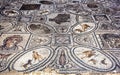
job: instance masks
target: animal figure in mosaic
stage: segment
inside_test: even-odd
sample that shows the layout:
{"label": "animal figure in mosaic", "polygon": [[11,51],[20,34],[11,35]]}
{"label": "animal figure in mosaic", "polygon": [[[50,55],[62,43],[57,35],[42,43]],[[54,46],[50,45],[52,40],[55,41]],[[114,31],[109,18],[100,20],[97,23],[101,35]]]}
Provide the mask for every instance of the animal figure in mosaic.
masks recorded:
{"label": "animal figure in mosaic", "polygon": [[82,32],[86,31],[86,29],[90,27],[90,26],[86,24],[82,24],[84,25],[81,25],[82,29],[75,29],[75,31]]}
{"label": "animal figure in mosaic", "polygon": [[4,60],[8,60],[6,59],[12,54],[0,54],[0,59],[1,59],[0,63],[0,67],[2,67],[2,65],[1,65]]}
{"label": "animal figure in mosaic", "polygon": [[5,49],[6,50],[13,49],[14,51],[17,46],[17,44],[19,44],[22,40],[23,42],[23,37],[19,35],[12,35],[14,36],[10,36],[3,40],[3,44],[4,45],[0,46],[1,50]]}
{"label": "animal figure in mosaic", "polygon": [[39,60],[39,61],[43,59],[43,58],[38,52],[34,51],[33,50],[33,55],[32,55],[34,60],[37,61],[35,60]]}
{"label": "animal figure in mosaic", "polygon": [[32,66],[32,62],[31,64],[32,60],[28,60],[27,63],[26,63],[22,65],[26,70],[28,66],[28,65]]}
{"label": "animal figure in mosaic", "polygon": [[91,59],[87,62],[91,62],[95,65],[97,62],[97,60],[93,59]]}
{"label": "animal figure in mosaic", "polygon": [[60,24],[66,22],[70,22],[70,14],[59,14],[54,18],[48,20],[50,21],[54,21],[58,24]]}
{"label": "animal figure in mosaic", "polygon": [[101,59],[101,63],[105,65],[106,65],[108,64],[104,61],[106,61],[105,57],[102,61]]}
{"label": "animal figure in mosaic", "polygon": [[80,32],[84,32],[80,29],[75,29],[75,31]]}
{"label": "animal figure in mosaic", "polygon": [[62,51],[59,58],[59,63],[62,67],[60,68],[64,68],[64,66],[66,63],[66,58],[65,53],[66,52]]}
{"label": "animal figure in mosaic", "polygon": [[95,55],[95,51],[94,53],[91,49],[90,51],[86,51],[82,52],[85,56],[81,57],[81,59],[88,58],[89,58]]}
{"label": "animal figure in mosaic", "polygon": [[87,24],[83,24],[82,27],[83,32],[84,31],[89,27],[91,27]]}

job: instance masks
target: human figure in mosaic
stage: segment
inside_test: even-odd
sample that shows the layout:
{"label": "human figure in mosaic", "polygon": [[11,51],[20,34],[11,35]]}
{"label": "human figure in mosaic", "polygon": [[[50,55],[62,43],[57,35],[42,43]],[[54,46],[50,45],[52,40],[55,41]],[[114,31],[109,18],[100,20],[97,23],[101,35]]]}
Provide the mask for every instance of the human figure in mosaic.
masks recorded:
{"label": "human figure in mosaic", "polygon": [[33,56],[32,54],[34,61],[38,60],[39,61],[44,58],[38,53],[39,52],[33,51]]}

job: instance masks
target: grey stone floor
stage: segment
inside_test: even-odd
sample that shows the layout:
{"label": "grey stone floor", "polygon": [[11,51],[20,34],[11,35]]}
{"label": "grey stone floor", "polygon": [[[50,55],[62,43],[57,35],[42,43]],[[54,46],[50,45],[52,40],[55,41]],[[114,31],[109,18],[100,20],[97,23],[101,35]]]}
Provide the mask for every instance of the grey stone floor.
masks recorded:
{"label": "grey stone floor", "polygon": [[11,71],[13,70],[21,72],[25,72],[42,71],[48,68],[52,70],[54,70],[59,73],[69,74],[70,73],[77,74],[83,72],[120,72],[120,0],[0,0],[0,72]]}

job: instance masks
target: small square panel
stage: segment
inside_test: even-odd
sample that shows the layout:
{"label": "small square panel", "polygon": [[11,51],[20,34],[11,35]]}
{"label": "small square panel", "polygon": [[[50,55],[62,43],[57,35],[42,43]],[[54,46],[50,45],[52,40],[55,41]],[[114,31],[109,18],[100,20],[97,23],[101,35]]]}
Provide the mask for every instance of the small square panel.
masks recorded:
{"label": "small square panel", "polygon": [[89,46],[99,48],[98,42],[94,39],[96,39],[94,34],[85,34],[87,35],[75,36],[74,39],[74,43],[77,43],[79,45]]}
{"label": "small square panel", "polygon": [[30,34],[17,34],[19,33],[15,34],[9,34],[11,33],[7,34],[2,34],[0,37],[0,51],[1,49],[0,53],[6,53],[4,52],[11,53],[18,52],[25,49],[29,38]]}
{"label": "small square panel", "polygon": [[105,32],[105,31],[108,32],[112,31],[116,31],[116,32],[120,30],[120,27],[116,24],[115,24],[108,22],[100,22],[99,24],[98,31]]}
{"label": "small square panel", "polygon": [[101,46],[102,44],[103,49],[120,49],[120,34],[118,34],[110,33],[112,34],[108,33],[104,33],[106,34],[102,34],[100,35],[102,43]]}
{"label": "small square panel", "polygon": [[71,38],[69,34],[67,35],[63,34],[59,34],[61,35],[55,35],[55,45],[66,45],[71,44]]}
{"label": "small square panel", "polygon": [[96,14],[98,15],[93,15],[94,21],[110,21],[110,19],[107,15],[103,14]]}

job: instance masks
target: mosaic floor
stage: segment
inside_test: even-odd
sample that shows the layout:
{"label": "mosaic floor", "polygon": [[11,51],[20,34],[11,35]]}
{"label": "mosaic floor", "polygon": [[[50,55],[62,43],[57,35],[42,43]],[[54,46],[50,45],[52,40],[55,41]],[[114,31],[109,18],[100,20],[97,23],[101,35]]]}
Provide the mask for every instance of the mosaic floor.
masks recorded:
{"label": "mosaic floor", "polygon": [[58,73],[68,74],[70,73],[77,74],[83,72],[87,72],[91,71],[96,72],[120,72],[120,0],[0,0],[0,72],[13,71],[23,72],[27,73],[37,71],[42,71],[48,68],[57,72]]}

